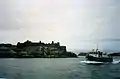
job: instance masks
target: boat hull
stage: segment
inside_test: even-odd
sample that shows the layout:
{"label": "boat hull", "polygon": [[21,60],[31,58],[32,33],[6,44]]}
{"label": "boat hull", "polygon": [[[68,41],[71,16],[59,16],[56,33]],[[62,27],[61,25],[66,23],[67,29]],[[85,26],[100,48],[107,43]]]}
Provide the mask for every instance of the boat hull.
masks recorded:
{"label": "boat hull", "polygon": [[92,61],[105,62],[113,62],[113,58],[111,57],[96,57],[88,55],[86,57],[87,60]]}

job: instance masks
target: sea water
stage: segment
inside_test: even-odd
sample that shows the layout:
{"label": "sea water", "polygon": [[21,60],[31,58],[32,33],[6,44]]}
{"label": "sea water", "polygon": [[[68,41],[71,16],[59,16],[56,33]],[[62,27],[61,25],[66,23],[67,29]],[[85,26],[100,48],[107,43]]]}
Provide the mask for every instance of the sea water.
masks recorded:
{"label": "sea water", "polygon": [[84,60],[84,57],[80,57],[78,58],[42,58],[24,59],[10,59],[12,58],[4,59],[0,59],[0,79],[120,79],[120,65],[119,60],[120,62],[120,57],[115,58],[114,63],[109,64],[97,65],[88,65],[84,63],[79,62]]}

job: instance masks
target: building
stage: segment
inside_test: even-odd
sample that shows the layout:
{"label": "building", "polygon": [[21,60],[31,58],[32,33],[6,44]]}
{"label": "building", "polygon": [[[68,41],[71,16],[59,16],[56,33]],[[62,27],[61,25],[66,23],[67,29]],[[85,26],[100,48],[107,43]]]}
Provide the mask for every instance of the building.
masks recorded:
{"label": "building", "polygon": [[40,41],[41,42],[32,42],[28,40],[23,43],[18,42],[17,45],[7,44],[0,44],[0,58],[4,58],[2,57],[7,58],[44,58],[42,57],[49,58],[62,58],[73,57],[77,57],[77,55],[71,52],[67,52],[66,47],[67,46],[60,46],[60,43],[59,42],[55,43],[54,42],[53,40],[51,43],[44,43]]}
{"label": "building", "polygon": [[52,43],[42,43],[41,41],[37,43],[38,42],[32,42],[28,40],[23,43],[18,42],[17,47],[18,49],[22,49],[22,53],[24,51],[28,52],[26,53],[30,55],[32,54],[32,55],[36,54],[38,57],[38,55],[41,56],[50,56],[48,57],[53,56],[59,56],[61,54],[66,53],[66,46],[60,46],[60,43],[59,42],[55,43],[54,42],[53,40]]}

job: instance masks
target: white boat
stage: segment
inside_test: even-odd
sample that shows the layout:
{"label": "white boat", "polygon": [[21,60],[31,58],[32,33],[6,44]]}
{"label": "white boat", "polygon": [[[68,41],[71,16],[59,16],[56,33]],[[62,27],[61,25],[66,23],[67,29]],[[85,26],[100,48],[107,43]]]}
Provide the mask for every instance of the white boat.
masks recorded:
{"label": "white boat", "polygon": [[98,51],[98,49],[96,49],[95,53],[93,50],[92,54],[88,53],[86,56],[86,60],[91,61],[104,62],[113,62],[113,57],[112,56],[104,55],[103,52]]}

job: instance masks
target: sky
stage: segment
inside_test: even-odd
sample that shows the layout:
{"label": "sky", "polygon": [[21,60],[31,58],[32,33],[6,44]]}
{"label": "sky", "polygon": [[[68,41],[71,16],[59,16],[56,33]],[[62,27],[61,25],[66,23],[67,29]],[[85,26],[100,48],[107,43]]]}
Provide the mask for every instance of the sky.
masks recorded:
{"label": "sky", "polygon": [[0,43],[9,43],[16,44],[18,41],[23,42],[26,40],[36,41],[51,42],[51,41],[60,42],[62,46],[63,45],[67,46],[68,51],[69,50],[91,50],[92,48],[96,48],[97,43],[99,47],[99,48],[104,51],[120,51],[119,47],[120,47],[120,19],[120,1],[118,0],[0,0]]}

